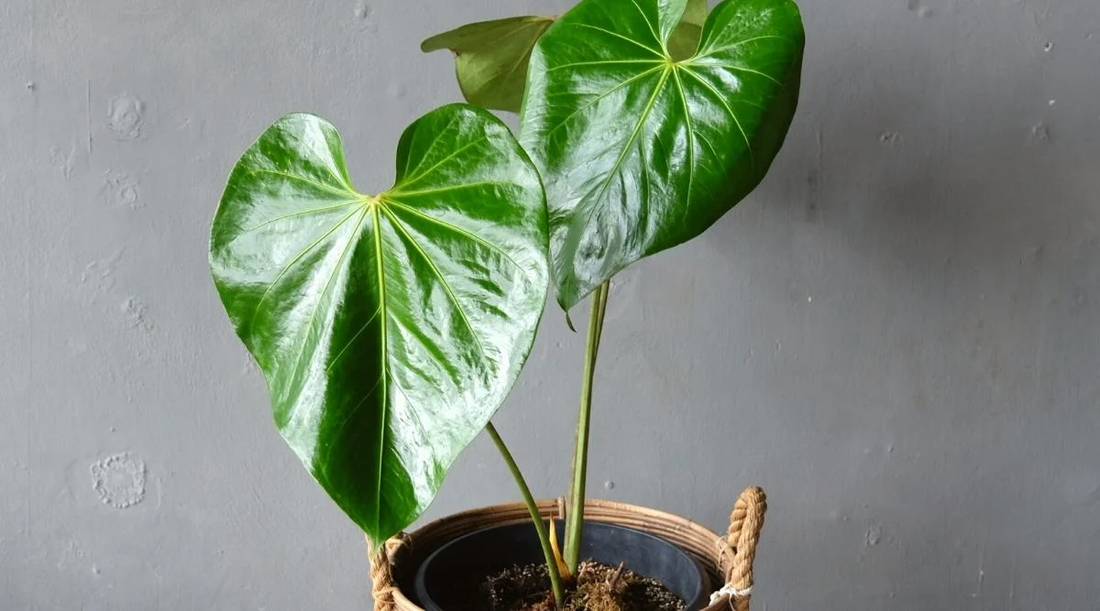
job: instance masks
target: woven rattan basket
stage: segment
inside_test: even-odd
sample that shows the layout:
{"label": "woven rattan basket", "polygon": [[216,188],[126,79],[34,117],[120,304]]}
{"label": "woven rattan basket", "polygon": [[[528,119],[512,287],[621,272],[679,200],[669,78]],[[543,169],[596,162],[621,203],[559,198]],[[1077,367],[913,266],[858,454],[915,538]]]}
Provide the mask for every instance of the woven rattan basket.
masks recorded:
{"label": "woven rattan basket", "polygon": [[[729,592],[717,597],[705,611],[727,609],[749,611],[755,552],[766,509],[766,500],[763,490],[753,487],[743,491],[736,503],[727,535],[722,536],[686,519],[660,511],[626,504],[597,500],[586,503],[585,520],[611,523],[643,530],[680,546],[705,567],[713,589]],[[370,560],[375,611],[424,611],[405,595],[411,591],[415,572],[426,557],[443,544],[453,539],[488,527],[527,521],[530,517],[524,504],[509,504],[479,509],[452,515],[432,523],[412,533],[394,537]],[[543,501],[539,503],[540,514],[547,519],[559,514],[560,501]]]}

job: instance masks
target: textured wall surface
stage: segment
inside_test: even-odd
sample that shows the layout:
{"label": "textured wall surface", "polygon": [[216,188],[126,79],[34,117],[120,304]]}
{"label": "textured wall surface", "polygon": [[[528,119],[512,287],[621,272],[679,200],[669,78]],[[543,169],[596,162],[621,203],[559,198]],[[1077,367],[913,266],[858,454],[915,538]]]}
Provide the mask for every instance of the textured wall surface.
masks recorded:
{"label": "textured wall surface", "polygon": [[[610,306],[594,423],[593,494],[666,508],[720,529],[740,487],[760,483],[770,494],[771,510],[758,562],[757,607],[770,610],[1094,609],[1100,599],[1100,138],[1100,7],[1095,0],[836,0],[803,2],[809,42],[801,109],[784,150],[761,189],[696,242],[633,266],[616,281]],[[232,162],[270,122],[286,111],[309,110],[328,117],[344,132],[354,178],[369,191],[389,185],[396,136],[411,119],[459,96],[447,55],[421,56],[419,39],[462,22],[524,12],[560,13],[566,1],[292,0],[3,0],[0,7],[0,604],[3,610],[368,609],[369,592],[363,539],[299,466],[272,426],[263,382],[232,333],[207,275],[206,244],[210,219]],[[551,309],[527,371],[497,421],[539,495],[554,496],[566,488],[582,342]],[[505,469],[483,438],[461,458],[430,515],[517,498]]]}

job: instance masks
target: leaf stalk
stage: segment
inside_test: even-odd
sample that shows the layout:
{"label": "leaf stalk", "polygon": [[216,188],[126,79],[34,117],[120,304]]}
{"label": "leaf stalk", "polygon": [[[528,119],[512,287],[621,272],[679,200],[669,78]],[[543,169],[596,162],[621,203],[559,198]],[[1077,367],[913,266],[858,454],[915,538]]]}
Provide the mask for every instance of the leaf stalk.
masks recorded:
{"label": "leaf stalk", "polygon": [[587,340],[580,406],[577,429],[571,493],[566,527],[564,558],[566,565],[572,573],[576,574],[579,565],[584,515],[593,387],[595,368],[610,289],[610,280],[603,283],[593,294],[591,309],[587,333]]}
{"label": "leaf stalk", "polygon": [[509,469],[522,495],[537,533],[544,556],[557,608],[563,608],[565,600],[565,593],[562,579],[551,544],[546,524],[542,519],[536,503],[524,478],[510,451],[500,436],[494,425],[490,422],[486,425],[486,429]]}

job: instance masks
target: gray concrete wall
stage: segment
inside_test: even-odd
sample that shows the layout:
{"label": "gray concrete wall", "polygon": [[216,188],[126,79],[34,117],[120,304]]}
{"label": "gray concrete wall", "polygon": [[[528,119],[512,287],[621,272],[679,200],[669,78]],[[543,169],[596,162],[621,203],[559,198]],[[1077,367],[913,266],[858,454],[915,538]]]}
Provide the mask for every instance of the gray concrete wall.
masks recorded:
{"label": "gray concrete wall", "polygon": [[[758,561],[758,609],[1095,610],[1100,590],[1100,169],[1100,6],[1093,0],[837,0],[803,2],[809,41],[801,110],[785,149],[761,190],[696,242],[632,267],[614,286],[598,390],[591,482],[601,496],[666,508],[720,529],[740,487],[760,483],[770,494],[771,510]],[[369,592],[363,539],[296,462],[271,425],[263,382],[232,334],[207,276],[206,243],[210,219],[231,164],[268,123],[289,110],[310,110],[329,117],[344,133],[358,184],[389,185],[394,144],[403,126],[430,108],[457,98],[448,57],[420,55],[419,39],[462,22],[522,12],[560,12],[565,0],[262,1],[258,0],[6,0],[0,6],[0,597],[3,610],[368,609]],[[550,314],[528,368],[498,422],[540,495],[564,491],[582,341]],[[483,438],[461,458],[430,515],[517,498],[504,468]]]}

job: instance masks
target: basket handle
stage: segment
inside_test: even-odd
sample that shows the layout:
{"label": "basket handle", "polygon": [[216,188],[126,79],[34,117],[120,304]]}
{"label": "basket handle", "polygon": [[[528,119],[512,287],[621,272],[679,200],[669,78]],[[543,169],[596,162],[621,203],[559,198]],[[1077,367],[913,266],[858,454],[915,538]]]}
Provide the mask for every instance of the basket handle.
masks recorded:
{"label": "basket handle", "polygon": [[749,611],[753,581],[753,567],[757,544],[759,540],[767,508],[766,495],[760,487],[745,488],[739,497],[730,518],[731,522],[726,540],[718,542],[723,546],[722,552],[732,554],[733,559],[726,573],[726,584],[720,593],[704,611],[720,611],[724,609],[733,609],[737,611]]}
{"label": "basket handle", "polygon": [[[404,545],[406,536],[402,533],[390,539],[374,553],[370,555],[370,569],[372,584],[372,594],[375,611],[394,611],[398,609],[394,596],[397,589],[393,576],[392,569],[395,556],[399,548]],[[371,544],[368,539],[368,550]]]}

